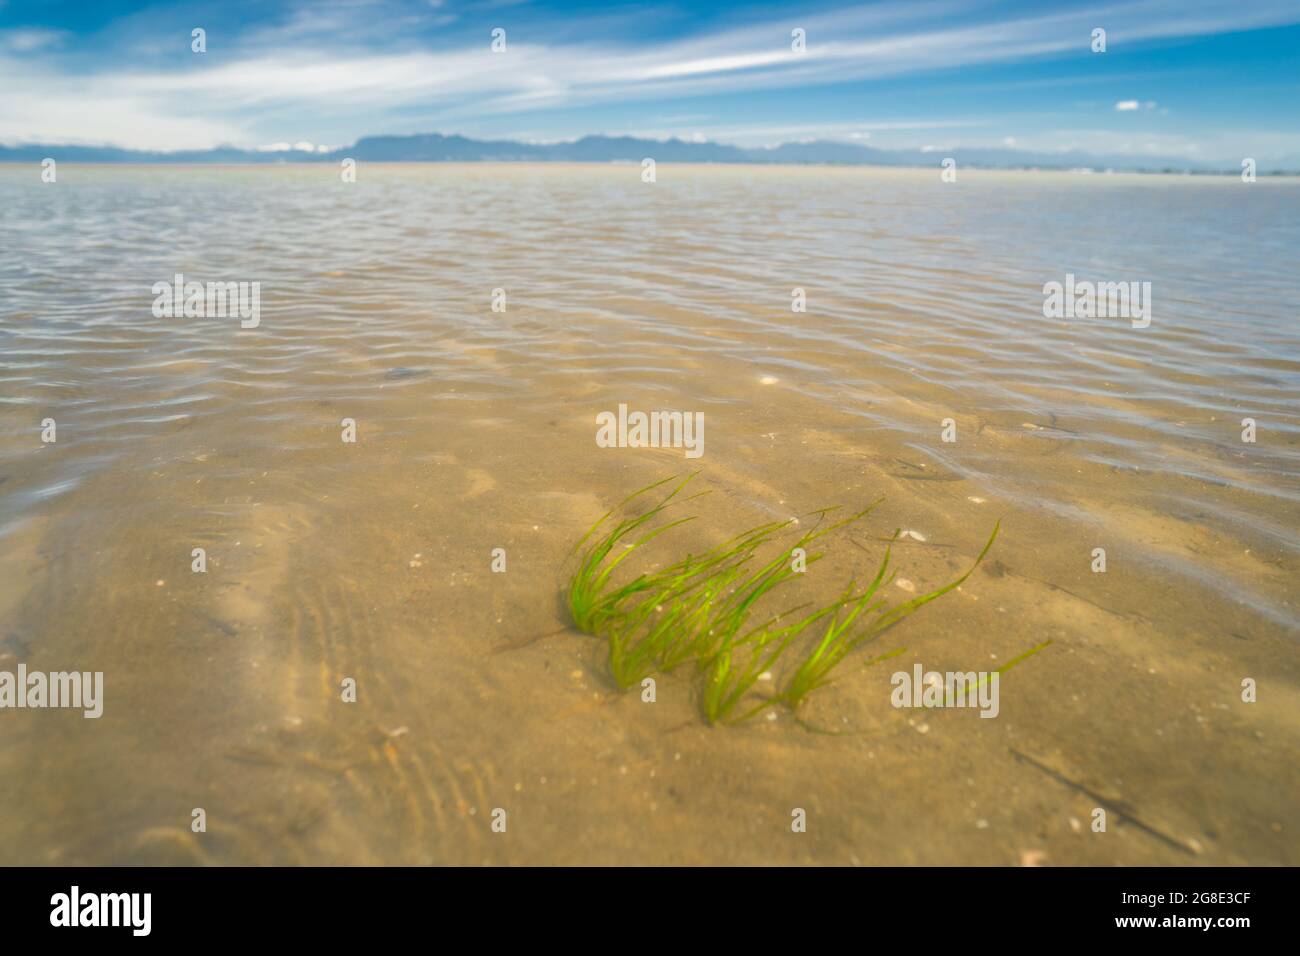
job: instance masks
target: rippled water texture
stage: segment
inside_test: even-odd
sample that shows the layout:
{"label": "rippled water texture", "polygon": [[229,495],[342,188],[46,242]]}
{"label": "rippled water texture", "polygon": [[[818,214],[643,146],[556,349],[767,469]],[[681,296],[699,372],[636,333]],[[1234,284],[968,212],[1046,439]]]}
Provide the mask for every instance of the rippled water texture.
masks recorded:
{"label": "rippled water texture", "polygon": [[[0,710],[0,863],[863,863],[1300,863],[1300,677],[1296,591],[1300,549],[1300,183],[1164,177],[962,172],[954,185],[927,171],[660,166],[654,185],[634,166],[363,166],[354,185],[326,166],[269,168],[60,168],[56,185],[29,167],[0,168],[0,669],[104,671],[104,717],[52,710]],[[904,653],[883,667],[848,665],[800,716],[722,728],[705,726],[686,670],[661,678],[656,703],[613,693],[600,643],[566,630],[559,597],[570,547],[592,522],[635,487],[698,467],[705,490],[681,545],[830,505],[886,500],[868,527],[838,535],[799,587],[814,601],[869,578],[894,528],[918,531],[895,547],[900,575],[920,593],[967,567],[999,517],[1004,533],[968,583],[886,635]],[[1003,676],[999,717],[890,707],[892,670],[989,670],[1049,638],[1053,644]],[[1154,321],[1044,319],[1042,286],[1065,277],[1152,282]],[[704,412],[706,452],[596,447],[595,417],[618,406]],[[260,281],[261,326],[242,331],[236,318],[155,318],[151,286],[178,273],[197,281]],[[792,808],[808,811],[808,833],[790,833]],[[507,550],[507,573],[491,573],[492,548]],[[1090,829],[1096,806],[1110,812],[1105,834]],[[357,422],[356,444],[339,440],[344,417]],[[508,811],[507,833],[491,832],[493,809]],[[806,290],[807,313],[791,313],[793,288]],[[191,573],[191,550],[202,547],[209,570]],[[193,809],[206,810],[207,833],[191,832]],[[340,701],[345,678],[357,681],[357,703]],[[44,419],[57,421],[57,442],[41,442]],[[1258,702],[1242,702],[1243,679],[1256,681]],[[1107,572],[1092,572],[1094,548],[1106,549]]]}

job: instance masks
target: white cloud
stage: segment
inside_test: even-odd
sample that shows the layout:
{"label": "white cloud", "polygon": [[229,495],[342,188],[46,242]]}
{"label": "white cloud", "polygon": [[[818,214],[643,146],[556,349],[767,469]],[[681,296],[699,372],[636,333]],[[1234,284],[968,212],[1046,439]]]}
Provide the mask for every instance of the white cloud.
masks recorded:
{"label": "white cloud", "polygon": [[0,110],[0,143],[34,142],[75,145],[128,145],[136,148],[168,150],[197,149],[245,139],[241,125],[215,117],[205,110],[166,109],[155,97],[102,89],[94,76],[62,76],[39,72],[26,63],[0,57],[0,90],[4,90],[4,108]]}
{"label": "white cloud", "polygon": [[[393,116],[422,116],[425,130],[480,122],[486,115],[535,114],[545,109],[833,83],[1057,55],[1085,49],[1095,22],[1117,23],[1111,34],[1129,44],[1165,37],[1199,35],[1300,20],[1296,6],[1268,0],[1231,10],[1209,0],[1149,0],[971,24],[935,27],[971,12],[970,3],[934,1],[842,9],[798,18],[807,32],[807,53],[797,56],[789,50],[789,22],[772,22],[677,40],[632,45],[601,41],[571,41],[549,46],[513,32],[508,54],[491,54],[486,38],[469,48],[434,51],[412,47],[391,34],[383,53],[344,46],[363,34],[371,42],[381,25],[364,5],[331,8],[327,20],[305,15],[276,30],[264,30],[245,43],[233,42],[225,58],[154,69],[125,68],[64,72],[28,58],[0,60],[0,84],[7,106],[0,114],[0,141],[107,142],[143,148],[170,149],[263,142],[283,136],[336,137],[343,122],[356,134],[391,132]],[[1119,112],[1143,108],[1138,99],[1117,102]]]}
{"label": "white cloud", "polygon": [[0,31],[0,50],[16,53],[27,53],[37,51],[48,47],[61,45],[65,37],[64,32],[42,29],[16,29]]}
{"label": "white cloud", "polygon": [[300,141],[292,143],[285,141],[280,141],[273,143],[259,146],[255,149],[260,152],[287,152],[291,151],[327,153],[333,148],[322,144],[318,145],[307,141]]}
{"label": "white cloud", "polygon": [[[982,121],[936,121],[849,121],[830,123],[820,122],[759,125],[735,124],[715,124],[702,128],[692,126],[691,132],[702,132],[709,141],[749,147],[773,147],[785,142],[823,140],[846,140],[852,142],[864,142],[872,138],[873,132],[901,133],[981,126]],[[622,135],[661,140],[686,137],[680,127],[665,126],[651,127],[639,126],[614,132]],[[523,139],[536,138],[535,134],[520,133],[512,137]],[[895,142],[889,148],[903,148],[905,143]],[[544,141],[555,141],[557,137],[539,137]]]}

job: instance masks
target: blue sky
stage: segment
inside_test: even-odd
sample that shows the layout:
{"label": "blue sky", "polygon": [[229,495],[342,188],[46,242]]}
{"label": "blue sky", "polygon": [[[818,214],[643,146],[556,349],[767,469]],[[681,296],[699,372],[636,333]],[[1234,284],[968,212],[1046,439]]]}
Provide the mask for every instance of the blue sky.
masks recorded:
{"label": "blue sky", "polygon": [[[441,132],[550,142],[595,133],[712,140],[753,146],[819,138],[890,148],[995,146],[1237,161],[1240,156],[1296,162],[1300,146],[1300,2],[1172,0],[1046,3],[923,0],[859,4],[336,0],[194,3],[0,1],[0,143],[108,144],[149,149],[203,148],[221,144],[268,148],[283,144],[346,145],[367,134]],[[206,29],[207,53],[191,52],[191,29]],[[1107,30],[1107,52],[1091,52],[1094,27]],[[805,30],[806,53],[791,51],[791,30]],[[493,29],[506,30],[506,51],[490,50]]]}

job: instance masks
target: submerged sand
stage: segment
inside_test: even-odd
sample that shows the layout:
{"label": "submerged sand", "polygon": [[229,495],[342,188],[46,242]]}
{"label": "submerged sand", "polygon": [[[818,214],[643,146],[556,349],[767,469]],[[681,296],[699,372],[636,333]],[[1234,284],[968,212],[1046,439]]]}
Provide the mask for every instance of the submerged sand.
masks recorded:
{"label": "submerged sand", "polygon": [[[1294,585],[1300,565],[1300,334],[1295,323],[1300,184],[1187,178],[967,172],[953,185],[929,171],[661,166],[652,185],[633,166],[367,166],[350,186],[330,166],[245,169],[61,167],[56,186],[21,168],[0,169],[0,372],[0,669],[103,671],[104,717],[63,710],[0,710],[0,863],[377,863],[1300,864],[1300,669]],[[660,678],[655,704],[615,692],[599,641],[567,631],[561,597],[572,544],[606,510],[649,481],[697,470],[704,497],[680,543],[710,542],[765,521],[885,498],[868,525],[833,538],[798,593],[823,602],[872,574],[894,529],[917,531],[894,547],[899,575],[923,592],[965,571],[999,518],[1003,529],[991,556],[966,584],[881,639],[902,655],[872,669],[851,664],[800,715],[712,729],[699,717],[697,677],[685,670]],[[999,716],[890,707],[894,670],[990,670],[1047,639],[1053,644],[1003,677]],[[1044,319],[1042,285],[1065,276],[1153,282],[1153,321]],[[154,317],[150,286],[179,272],[202,280],[261,281],[262,322]],[[619,406],[704,413],[706,450],[598,448],[596,416]],[[41,443],[44,418],[58,420],[58,442]],[[192,549],[206,549],[208,572],[191,573]],[[791,289],[806,290],[807,313],[791,313]],[[793,809],[807,811],[807,833],[790,832]],[[356,420],[357,443],[340,441],[342,419]],[[507,572],[492,573],[493,548],[506,549]],[[1107,832],[1091,831],[1096,807],[1108,810]],[[1257,441],[1240,440],[1245,417],[1257,421]],[[507,810],[507,832],[491,830],[494,809]],[[207,832],[191,831],[193,809],[206,811]]]}

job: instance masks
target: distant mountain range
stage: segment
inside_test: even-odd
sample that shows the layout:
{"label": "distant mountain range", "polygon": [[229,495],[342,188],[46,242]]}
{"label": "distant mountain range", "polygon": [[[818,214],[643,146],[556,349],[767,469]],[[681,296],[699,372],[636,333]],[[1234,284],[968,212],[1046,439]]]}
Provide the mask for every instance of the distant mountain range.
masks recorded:
{"label": "distant mountain range", "polygon": [[[458,135],[422,134],[417,135],[364,137],[351,146],[325,151],[284,150],[276,151],[250,150],[224,146],[211,149],[169,152],[132,150],[114,147],[36,145],[0,146],[0,162],[36,162],[50,156],[61,162],[105,163],[246,164],[336,162],[349,157],[361,162],[638,162],[649,156],[658,162],[800,164],[937,167],[944,157],[953,157],[959,167],[1079,169],[1160,172],[1222,173],[1240,174],[1240,164],[1193,161],[1176,157],[1110,155],[1081,152],[1037,152],[1011,149],[955,148],[948,150],[884,150],[844,142],[822,141],[787,143],[771,148],[746,148],[709,142],[684,141],[676,138],[663,141],[630,137],[588,136],[574,141],[542,144],[500,140],[475,140]],[[1278,164],[1259,163],[1258,175],[1300,171],[1300,156]]]}

